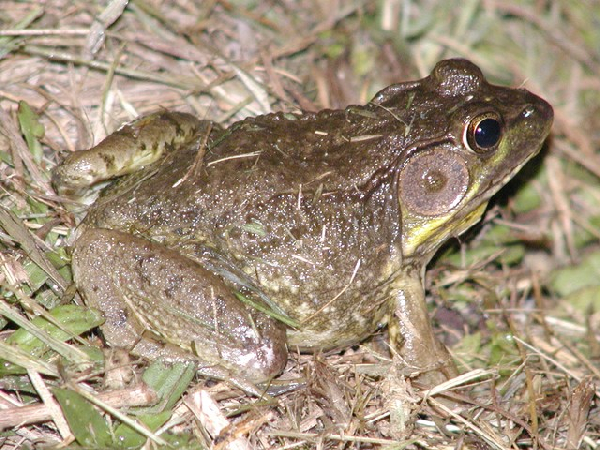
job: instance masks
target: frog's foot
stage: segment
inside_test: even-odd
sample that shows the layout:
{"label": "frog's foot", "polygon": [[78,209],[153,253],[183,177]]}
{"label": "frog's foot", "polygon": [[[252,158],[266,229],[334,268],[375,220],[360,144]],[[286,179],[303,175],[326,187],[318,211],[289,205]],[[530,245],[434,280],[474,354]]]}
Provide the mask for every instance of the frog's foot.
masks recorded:
{"label": "frog's foot", "polygon": [[[399,439],[406,439],[411,433],[417,415],[422,409],[421,396],[417,395],[413,388],[430,389],[449,380],[458,374],[455,366],[445,346],[434,340],[429,348],[421,353],[413,351],[409,352],[404,351],[394,352],[389,371],[386,376],[384,387],[387,407],[390,413],[390,423],[392,435]],[[448,402],[444,399],[442,403],[450,407],[454,406],[454,402]]]}
{"label": "frog's foot", "polygon": [[447,348],[437,339],[431,326],[424,302],[406,315],[406,310],[402,311],[398,308],[396,312],[396,320],[390,323],[390,332],[392,347],[392,354],[393,364],[402,367],[402,372],[408,376],[422,388],[430,389],[458,375],[458,370]]}
{"label": "frog's foot", "polygon": [[200,121],[193,116],[185,113],[161,111],[135,120],[124,125],[116,132],[108,136],[100,143],[91,149],[73,152],[62,163],[53,170],[52,181],[58,192],[64,195],[72,195],[80,193],[96,183],[134,172],[159,160],[169,151],[193,139],[200,132],[210,132],[210,123]]}
{"label": "frog's foot", "polygon": [[[107,342],[112,346],[124,346],[133,349],[133,353],[152,359],[162,358],[174,360],[197,359],[202,372],[220,378],[229,373],[252,382],[260,382],[281,373],[287,360],[285,329],[279,322],[241,303],[219,277],[192,260],[160,244],[119,231],[104,229],[87,229],[77,240],[73,257],[73,267],[75,280],[88,305],[101,310],[107,319],[102,328]],[[168,345],[158,345],[157,340]]]}
{"label": "frog's foot", "polygon": [[[458,371],[452,358],[445,345],[439,342],[432,333],[431,340],[428,347],[423,347],[424,352],[419,353],[414,351],[410,356],[415,359],[407,364],[408,371],[413,370],[411,380],[418,382],[421,387],[428,388],[432,388],[451,379],[458,375]],[[405,365],[408,362],[404,360]]]}
{"label": "frog's foot", "polygon": [[[420,328],[406,333],[407,318],[400,318],[401,327],[404,331],[401,336],[396,337],[397,341],[392,347],[392,356],[393,364],[402,367],[402,372],[420,387],[426,389],[430,389],[458,375],[458,371],[446,346],[438,341],[429,323],[427,315]],[[410,326],[414,325],[417,318],[413,314]]]}
{"label": "frog's foot", "polygon": [[212,362],[202,361],[196,356],[178,346],[170,344],[164,344],[150,338],[142,337],[134,346],[130,351],[134,354],[152,360],[158,359],[169,362],[193,362],[196,366],[197,373],[203,376],[228,382],[250,395],[258,397],[266,397],[265,389],[255,384],[264,378],[261,373],[260,378],[253,380],[248,379],[243,373],[243,369],[239,367],[222,360]]}

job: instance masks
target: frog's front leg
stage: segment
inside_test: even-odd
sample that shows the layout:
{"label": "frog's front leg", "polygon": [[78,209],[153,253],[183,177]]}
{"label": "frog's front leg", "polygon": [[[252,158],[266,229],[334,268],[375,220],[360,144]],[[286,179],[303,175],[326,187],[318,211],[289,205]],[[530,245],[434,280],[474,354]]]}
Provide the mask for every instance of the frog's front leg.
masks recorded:
{"label": "frog's front leg", "polygon": [[53,170],[52,181],[61,195],[71,195],[80,193],[96,183],[134,172],[161,159],[165,154],[190,142],[200,133],[210,133],[211,122],[201,121],[189,114],[163,111],[139,118],[122,126],[118,131],[108,136],[92,149],[72,152],[62,163]]}
{"label": "frog's front leg", "polygon": [[198,360],[200,373],[221,378],[229,373],[254,383],[263,381],[280,373],[283,369],[287,360],[285,329],[279,322],[241,303],[219,277],[192,260],[160,244],[116,230],[91,228],[84,231],[75,244],[73,267],[75,281],[87,304],[105,313],[106,321],[102,328],[106,341],[112,346],[129,347],[133,353],[152,359],[163,358],[174,360]]}
{"label": "frog's front leg", "polygon": [[433,387],[457,375],[457,370],[445,346],[439,342],[433,331],[426,305],[423,282],[424,270],[419,266],[408,266],[400,277],[395,282],[392,291],[392,312],[389,326],[392,351],[392,365],[387,376],[386,390],[387,404],[389,408],[392,434],[398,439],[406,439],[411,433],[416,413],[419,409],[417,405],[418,399],[412,398],[407,387],[407,375],[428,387]]}
{"label": "frog's front leg", "polygon": [[413,378],[428,387],[432,387],[457,375],[457,370],[447,349],[435,336],[425,301],[424,282],[424,269],[419,266],[409,266],[392,291],[393,299],[393,314],[390,326],[390,333],[392,348],[397,356],[412,370],[418,374]]}

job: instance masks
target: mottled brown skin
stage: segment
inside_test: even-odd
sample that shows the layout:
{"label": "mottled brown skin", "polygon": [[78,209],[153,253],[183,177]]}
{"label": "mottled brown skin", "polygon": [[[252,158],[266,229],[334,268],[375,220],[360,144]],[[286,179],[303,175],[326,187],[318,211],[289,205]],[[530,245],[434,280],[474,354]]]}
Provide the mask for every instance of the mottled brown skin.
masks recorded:
{"label": "mottled brown skin", "polygon": [[[396,354],[431,384],[456,373],[445,348],[435,339],[427,314],[422,283],[425,266],[444,240],[459,235],[479,219],[489,199],[541,146],[552,124],[552,107],[527,91],[488,85],[478,68],[466,60],[440,61],[431,75],[422,80],[394,85],[380,91],[368,105],[296,115],[279,113],[243,120],[224,130],[208,121],[198,121],[185,114],[164,112],[136,121],[94,149],[73,154],[54,172],[54,184],[64,193],[75,193],[99,180],[130,173],[103,191],[79,229],[73,257],[75,282],[88,304],[104,311],[107,320],[103,330],[109,345],[133,347],[134,352],[151,358],[198,359],[202,372],[215,376],[231,374],[256,382],[282,372],[286,361],[286,345],[304,350],[330,349],[360,342],[389,321]],[[489,116],[499,128],[498,141],[479,149],[473,131]],[[240,302],[236,291],[296,321],[294,329]]]}

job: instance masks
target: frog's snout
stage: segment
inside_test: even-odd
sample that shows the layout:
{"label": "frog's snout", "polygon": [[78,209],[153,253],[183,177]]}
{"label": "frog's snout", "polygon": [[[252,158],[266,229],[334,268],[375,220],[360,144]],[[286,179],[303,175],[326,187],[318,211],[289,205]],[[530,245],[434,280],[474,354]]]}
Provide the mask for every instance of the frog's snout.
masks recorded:
{"label": "frog's snout", "polygon": [[553,107],[546,101],[540,97],[532,93],[528,92],[528,101],[521,113],[522,117],[526,120],[529,120],[535,123],[544,125],[542,132],[544,136],[548,134],[553,123],[554,115]]}

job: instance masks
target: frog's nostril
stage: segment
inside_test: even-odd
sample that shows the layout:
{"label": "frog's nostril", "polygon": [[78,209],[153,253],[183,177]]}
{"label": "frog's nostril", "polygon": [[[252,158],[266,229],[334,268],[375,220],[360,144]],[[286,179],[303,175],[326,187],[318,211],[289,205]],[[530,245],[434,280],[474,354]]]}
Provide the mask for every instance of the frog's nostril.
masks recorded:
{"label": "frog's nostril", "polygon": [[554,116],[553,107],[547,102],[533,93],[527,92],[526,105],[523,109],[522,114],[523,118],[529,118],[533,115],[537,116],[536,119],[538,118],[545,121],[552,122]]}
{"label": "frog's nostril", "polygon": [[530,117],[535,112],[535,108],[531,105],[527,105],[524,109],[522,113],[523,117],[526,118]]}

